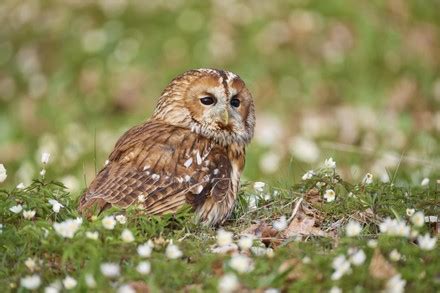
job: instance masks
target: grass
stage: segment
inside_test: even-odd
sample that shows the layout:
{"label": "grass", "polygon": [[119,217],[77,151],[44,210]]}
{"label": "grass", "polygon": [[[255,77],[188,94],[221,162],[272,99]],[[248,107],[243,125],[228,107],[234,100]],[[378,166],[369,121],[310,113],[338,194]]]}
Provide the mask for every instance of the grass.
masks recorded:
{"label": "grass", "polygon": [[[411,225],[405,209],[412,208],[427,215],[440,215],[440,193],[437,185],[407,188],[399,187],[389,183],[350,184],[342,180],[339,175],[327,169],[318,169],[317,174],[310,179],[284,189],[266,185],[263,191],[255,191],[251,184],[244,184],[232,216],[222,228],[233,232],[235,242],[245,230],[255,223],[266,223],[270,230],[272,222],[283,215],[289,218],[299,198],[314,211],[313,218],[318,219],[316,228],[334,232],[331,237],[318,237],[309,235],[291,235],[287,238],[280,232],[275,231],[268,240],[264,234],[255,236],[253,247],[273,248],[273,256],[260,256],[245,252],[255,263],[252,272],[240,273],[229,266],[230,254],[217,254],[210,251],[216,242],[216,230],[195,223],[190,208],[184,208],[175,215],[151,217],[134,208],[123,212],[117,209],[112,209],[83,222],[73,238],[63,238],[54,231],[53,223],[80,216],[76,210],[78,196],[67,193],[62,184],[41,177],[24,189],[1,190],[0,210],[2,221],[0,287],[7,291],[25,291],[20,285],[20,278],[34,273],[41,276],[42,282],[40,289],[69,275],[78,281],[75,291],[87,290],[85,279],[86,274],[93,274],[97,284],[95,291],[113,290],[124,284],[141,285],[153,291],[216,291],[219,280],[226,272],[238,275],[241,290],[248,290],[275,288],[285,291],[326,291],[336,286],[345,291],[373,292],[384,288],[386,280],[372,278],[370,268],[373,255],[376,250],[390,263],[406,282],[406,290],[422,292],[440,290],[439,244],[432,250],[421,250],[415,237],[390,236],[379,231],[378,225],[387,217],[400,219]],[[338,280],[330,279],[333,273],[332,262],[337,255],[346,255],[355,248],[364,250],[367,258],[361,266],[352,266],[352,271]],[[150,274],[144,276],[136,271],[136,266],[143,259],[136,253],[137,246],[152,239],[156,245],[149,259],[152,268]],[[123,224],[118,223],[113,230],[106,230],[101,223],[105,216],[125,213],[128,221]],[[118,263],[121,268],[121,276],[110,279],[101,274],[100,265],[105,262]],[[357,219],[363,226],[360,236],[345,237],[345,226],[349,219]],[[181,259],[168,259],[164,253],[167,243],[171,238],[184,254]],[[19,204],[26,210],[36,210],[36,216],[29,220],[10,211],[10,207]],[[438,235],[438,224],[425,223],[421,228],[410,228],[422,234],[428,233]],[[337,197],[334,202],[322,201],[322,193],[330,187],[336,190]],[[129,243],[122,241],[120,234],[126,227],[133,233],[136,241]],[[55,213],[47,201],[54,198],[64,206],[59,213]],[[24,264],[28,258],[33,258],[37,264],[33,272]],[[100,233],[97,240],[89,239],[85,236],[86,231],[96,231]],[[395,249],[402,255],[399,261],[391,261],[389,254]],[[250,198],[258,198],[256,206],[249,207]],[[377,239],[377,247],[373,248],[367,242],[372,239]],[[316,189],[317,182],[325,182],[327,186]],[[367,209],[371,212],[368,216],[360,217]],[[316,192],[310,196],[313,187]]]}
{"label": "grass", "polygon": [[[440,1],[342,1],[338,0],[210,1],[82,1],[2,0],[0,4],[0,162],[8,170],[8,179],[1,184],[0,216],[0,291],[21,291],[20,278],[37,273],[43,279],[39,290],[70,274],[78,283],[74,290],[86,291],[85,275],[92,273],[97,283],[96,291],[103,291],[136,281],[142,281],[153,291],[215,291],[224,273],[236,273],[242,290],[276,288],[286,291],[327,291],[335,285],[346,291],[378,291],[385,287],[387,280],[371,277],[370,266],[376,250],[406,279],[406,291],[440,291],[439,244],[431,251],[421,250],[416,238],[396,237],[380,233],[379,225],[388,217],[411,223],[405,211],[413,208],[427,215],[439,216],[440,134],[439,24]],[[83,222],[73,238],[63,238],[54,231],[53,224],[79,217],[76,210],[79,194],[91,180],[122,133],[150,116],[160,93],[172,78],[189,68],[218,67],[238,73],[250,88],[257,110],[257,127],[254,139],[248,148],[241,192],[233,215],[223,228],[234,233],[236,242],[244,231],[259,225],[261,234],[254,241],[254,247],[275,249],[273,257],[250,255],[256,264],[252,272],[239,274],[227,264],[233,256],[210,253],[216,241],[216,230],[196,224],[187,207],[174,216],[149,217],[134,209],[127,211],[127,222],[107,231],[101,224],[104,217],[122,211],[110,210],[95,218]],[[329,238],[273,231],[272,223],[284,215],[288,220],[302,198],[295,217],[315,221],[314,230],[329,233]],[[347,255],[354,247],[363,249],[367,257],[363,264],[338,280],[331,280],[333,259],[340,254]],[[156,247],[150,259],[152,270],[148,276],[141,276],[135,268],[141,260],[135,248],[150,239],[156,239]],[[115,279],[104,277],[100,269],[102,262],[115,262],[121,266],[121,276]],[[360,237],[346,237],[344,229],[350,220],[357,220],[363,227]],[[181,259],[169,260],[164,253],[170,239],[184,252]],[[316,167],[325,157],[334,157],[338,164],[337,174]],[[39,159],[44,151],[53,154],[45,178],[37,175],[41,167]],[[36,210],[36,217],[30,220],[9,210],[19,203],[27,210]],[[438,237],[438,224],[426,223],[419,231]],[[135,243],[125,243],[119,236],[126,227],[135,235]],[[336,191],[336,201],[327,203],[322,197],[328,187]],[[56,199],[64,206],[58,214],[53,211],[48,199]],[[313,167],[318,174],[305,182],[300,176]],[[360,183],[367,172],[374,174],[374,183],[367,185]],[[30,257],[40,263],[33,273],[25,264]],[[255,191],[253,181],[267,182],[263,191]],[[86,231],[99,231],[98,241],[87,238]],[[402,255],[398,262],[389,259],[394,249]],[[378,239],[377,249],[367,246],[370,239]],[[420,186],[423,178],[431,178],[429,186]],[[22,182],[26,189],[15,188]],[[385,264],[379,272],[387,272]]]}

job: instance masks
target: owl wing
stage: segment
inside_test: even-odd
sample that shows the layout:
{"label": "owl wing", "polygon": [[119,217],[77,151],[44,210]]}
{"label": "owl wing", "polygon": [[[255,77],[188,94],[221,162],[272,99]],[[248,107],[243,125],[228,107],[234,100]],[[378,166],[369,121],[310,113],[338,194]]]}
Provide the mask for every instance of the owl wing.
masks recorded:
{"label": "owl wing", "polygon": [[114,151],[110,154],[108,164],[101,170],[81,198],[79,210],[86,211],[91,207],[95,206],[101,211],[110,206],[127,207],[137,202],[148,214],[159,214],[175,211],[187,201],[195,207],[201,205],[208,197],[215,201],[221,201],[231,188],[231,166],[225,149],[186,129],[167,124],[150,121],[129,130],[117,142]]}

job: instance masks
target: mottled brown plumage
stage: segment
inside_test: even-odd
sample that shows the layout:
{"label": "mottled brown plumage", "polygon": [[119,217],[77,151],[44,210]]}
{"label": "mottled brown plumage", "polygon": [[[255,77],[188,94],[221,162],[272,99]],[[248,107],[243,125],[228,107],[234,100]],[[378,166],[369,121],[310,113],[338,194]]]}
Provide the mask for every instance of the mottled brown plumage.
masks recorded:
{"label": "mottled brown plumage", "polygon": [[[150,214],[160,214],[174,212],[185,203],[191,204],[202,222],[213,225],[222,223],[232,211],[238,190],[240,177],[245,162],[245,147],[252,137],[255,123],[254,110],[252,98],[243,81],[235,74],[221,70],[207,69],[190,70],[174,79],[162,93],[152,118],[146,122],[127,131],[118,141],[105,166],[97,175],[80,200],[79,211],[86,212],[97,206],[99,211],[114,205],[123,208],[136,204]],[[206,100],[213,104],[205,104]]]}

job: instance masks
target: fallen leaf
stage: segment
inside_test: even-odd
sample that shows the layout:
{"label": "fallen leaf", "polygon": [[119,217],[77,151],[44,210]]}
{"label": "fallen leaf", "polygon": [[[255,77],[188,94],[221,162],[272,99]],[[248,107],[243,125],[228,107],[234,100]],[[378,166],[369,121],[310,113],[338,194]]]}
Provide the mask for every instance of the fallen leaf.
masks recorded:
{"label": "fallen leaf", "polygon": [[351,215],[351,218],[361,223],[372,223],[379,224],[383,219],[379,216],[374,214],[374,212],[370,209],[372,208],[367,208],[366,210],[362,211],[358,211]]}
{"label": "fallen leaf", "polygon": [[370,263],[369,270],[370,275],[376,279],[385,280],[390,278],[397,274],[397,273],[396,269],[392,266],[390,262],[388,262],[384,256],[380,253],[379,249],[375,249],[374,254]]}
{"label": "fallen leaf", "polygon": [[183,292],[203,292],[203,288],[202,284],[189,284],[191,285],[187,285],[183,288]]}
{"label": "fallen leaf", "polygon": [[255,237],[260,239],[266,246],[267,247],[275,247],[279,246],[282,242],[283,238],[278,230],[275,229],[270,225],[265,222],[259,222],[261,223],[254,224],[249,227],[242,232],[241,234],[243,234],[254,235]]}
{"label": "fallen leaf", "polygon": [[311,207],[307,202],[303,202],[299,208],[295,216],[286,229],[282,232],[284,237],[287,238],[298,236],[312,236],[331,237],[331,234],[326,232],[321,229],[322,216],[319,211]]}
{"label": "fallen leaf", "polygon": [[223,275],[224,274],[223,265],[223,261],[221,260],[217,260],[212,263],[211,267],[214,274],[214,275],[218,277]]}
{"label": "fallen leaf", "polygon": [[150,291],[149,287],[148,286],[145,282],[139,281],[135,281],[130,283],[129,282],[130,287],[134,289],[137,293],[149,293]]}
{"label": "fallen leaf", "polygon": [[313,204],[321,203],[323,200],[321,195],[318,189],[316,188],[311,188],[311,189],[307,191],[304,197],[304,201],[305,200],[310,203]]}
{"label": "fallen leaf", "polygon": [[298,259],[294,258],[293,259],[289,259],[283,262],[280,266],[278,270],[279,273],[284,273],[288,271],[287,278],[288,281],[294,281],[299,279],[303,277],[302,261]]}
{"label": "fallen leaf", "polygon": [[153,239],[153,241],[154,245],[156,246],[160,246],[165,245],[166,241],[162,236],[160,236]]}

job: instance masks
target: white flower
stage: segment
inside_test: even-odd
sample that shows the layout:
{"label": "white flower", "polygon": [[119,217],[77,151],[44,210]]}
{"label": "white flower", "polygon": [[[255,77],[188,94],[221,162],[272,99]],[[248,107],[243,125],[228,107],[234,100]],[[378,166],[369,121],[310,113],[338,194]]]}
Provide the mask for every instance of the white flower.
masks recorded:
{"label": "white flower", "polygon": [[15,187],[18,189],[24,189],[25,187],[24,183],[20,183]]}
{"label": "white flower", "polygon": [[140,194],[139,196],[138,194],[138,202],[142,203],[146,201],[146,198],[144,194]]}
{"label": "white flower", "polygon": [[54,199],[49,199],[48,203],[52,205],[52,210],[56,213],[58,213],[59,212],[61,208],[65,207],[64,206],[56,200]]}
{"label": "white flower", "polygon": [[359,250],[350,256],[350,261],[353,265],[358,266],[362,265],[365,261],[366,259],[366,255],[362,249]]}
{"label": "white flower", "polygon": [[406,284],[406,281],[402,279],[400,274],[397,274],[388,280],[385,286],[385,292],[388,293],[402,293],[404,292],[404,288]]}
{"label": "white flower", "polygon": [[96,231],[87,231],[86,233],[86,237],[93,240],[97,240],[99,236],[99,233]]}
{"label": "white flower", "polygon": [[121,214],[122,215],[118,215],[117,214],[116,219],[120,224],[126,224],[127,220],[126,216]]}
{"label": "white flower", "polygon": [[109,230],[113,230],[116,224],[116,221],[114,216],[112,214],[111,216],[107,216],[102,219],[102,224],[104,228]]}
{"label": "white flower", "polygon": [[333,260],[332,265],[333,269],[335,270],[331,277],[332,280],[339,280],[343,275],[351,273],[351,267],[350,263],[346,258],[344,255],[339,255]]}
{"label": "white flower", "polygon": [[395,248],[394,251],[393,249],[389,255],[390,259],[391,260],[396,262],[399,261],[401,259],[401,255]]}
{"label": "white flower", "polygon": [[77,218],[75,219],[69,219],[63,222],[59,223],[54,223],[53,226],[56,232],[61,236],[65,238],[73,238],[77,230],[78,230],[82,223],[82,219],[81,218]]}
{"label": "white flower", "polygon": [[372,183],[373,181],[373,175],[371,173],[367,173],[363,179],[362,182],[363,184],[368,185]]}
{"label": "white flower", "polygon": [[46,173],[46,169],[42,169],[40,172],[40,175],[44,177]]}
{"label": "white flower", "polygon": [[425,218],[423,212],[419,211],[418,210],[411,218],[411,222],[412,222],[414,226],[419,227],[423,227]]}
{"label": "white flower", "polygon": [[145,243],[148,245],[152,248],[154,248],[155,245],[154,244],[152,240],[150,239]]}
{"label": "white flower", "polygon": [[335,169],[336,167],[336,163],[331,156],[330,158],[326,159],[324,163],[324,167],[327,168]]}
{"label": "white flower", "polygon": [[309,256],[305,256],[302,260],[302,261],[304,264],[308,264],[311,263],[311,258]]}
{"label": "white flower", "polygon": [[376,248],[378,244],[377,240],[373,239],[369,239],[367,243],[368,247],[372,248]]}
{"label": "white flower", "polygon": [[46,293],[57,293],[61,291],[62,287],[62,285],[60,281],[58,279],[47,286],[44,291]]}
{"label": "white flower", "polygon": [[279,219],[274,221],[272,225],[274,229],[279,230],[277,231],[282,231],[286,229],[287,227],[287,221],[285,216],[281,216]]}
{"label": "white flower", "polygon": [[44,152],[43,151],[41,158],[41,162],[44,164],[48,164],[50,157],[50,153]]}
{"label": "white flower", "polygon": [[428,186],[430,182],[430,179],[428,178],[424,178],[421,182],[421,186]]}
{"label": "white flower", "polygon": [[0,164],[0,183],[4,182],[6,180],[7,176],[7,172],[3,164]]}
{"label": "white flower", "polygon": [[22,205],[18,204],[20,205],[16,205],[9,208],[10,211],[16,214],[20,213],[23,209]]}
{"label": "white flower", "polygon": [[246,236],[242,236],[238,242],[238,246],[239,246],[241,250],[246,251],[250,249],[252,247],[253,243],[253,239],[252,235],[244,235]]}
{"label": "white flower", "polygon": [[27,268],[32,272],[37,269],[37,264],[33,258],[27,258],[25,262],[24,263]]}
{"label": "white flower", "polygon": [[320,189],[327,184],[323,182],[317,182],[316,185],[317,188]]}
{"label": "white flower", "polygon": [[327,189],[324,194],[324,199],[328,202],[333,202],[335,199],[336,195],[335,191],[331,189]]}
{"label": "white flower", "polygon": [[240,273],[244,273],[252,271],[254,267],[252,259],[244,255],[238,254],[234,254],[236,255],[233,255],[229,262],[230,267]]}
{"label": "white flower", "polygon": [[279,154],[275,152],[271,151],[269,151],[261,156],[260,159],[259,164],[260,170],[261,170],[266,174],[271,174],[275,172],[279,169],[281,158]]}
{"label": "white flower", "polygon": [[144,261],[143,261],[139,263],[136,269],[139,274],[145,275],[149,274],[151,270],[151,266],[150,262]]}
{"label": "white flower", "polygon": [[255,246],[251,247],[251,252],[256,256],[262,256],[267,255],[267,248],[259,246]]}
{"label": "white flower", "polygon": [[265,183],[263,182],[255,182],[253,186],[255,191],[259,192],[263,192],[264,191]]}
{"label": "white flower", "polygon": [[411,209],[407,208],[406,211],[407,216],[410,217],[414,215],[415,211],[415,209]]}
{"label": "white flower", "polygon": [[296,136],[289,141],[289,151],[292,155],[292,156],[301,161],[307,163],[312,163],[316,162],[319,158],[320,150],[316,143],[311,139],[301,136]]}
{"label": "white flower", "polygon": [[265,290],[264,289],[264,293],[280,293],[281,291],[279,289],[275,288],[269,288]]}
{"label": "white flower", "polygon": [[34,217],[36,213],[36,211],[34,210],[24,210],[23,212],[23,216],[24,218],[29,220],[33,218],[34,218]]}
{"label": "white flower", "polygon": [[315,177],[315,172],[312,170],[307,171],[302,177],[302,180],[308,180],[312,178],[314,175]]}
{"label": "white flower", "polygon": [[175,245],[174,245],[171,240],[170,242],[166,249],[165,253],[167,257],[171,259],[175,259],[180,258],[183,254],[181,250]]}
{"label": "white flower", "polygon": [[410,227],[406,225],[406,223],[402,221],[395,219],[386,218],[383,222],[379,224],[380,231],[391,236],[394,236],[409,237],[410,233]]}
{"label": "white flower", "polygon": [[342,290],[338,287],[334,286],[330,289],[329,293],[342,293]]}
{"label": "white flower", "polygon": [[362,226],[357,222],[352,220],[350,220],[346,227],[346,234],[349,238],[350,237],[358,236],[362,230]]}
{"label": "white flower", "polygon": [[110,278],[117,277],[120,275],[120,268],[118,264],[114,263],[102,263],[100,266],[101,272],[103,275]]}
{"label": "white flower", "polygon": [[217,235],[216,237],[218,246],[223,246],[228,245],[232,243],[233,233],[228,231],[222,230],[224,229],[220,229],[217,231]]}
{"label": "white flower", "polygon": [[41,284],[41,279],[39,275],[34,274],[34,275],[27,276],[23,278],[20,279],[20,285],[25,288],[30,290],[34,290],[38,288]]}
{"label": "white flower", "polygon": [[140,245],[137,247],[137,251],[139,255],[139,256],[144,257],[150,257],[152,252],[152,247],[147,243]]}
{"label": "white flower", "polygon": [[419,231],[415,230],[411,230],[410,234],[410,238],[413,239],[414,239],[419,235]]}
{"label": "white flower", "polygon": [[69,290],[70,289],[72,289],[76,287],[77,286],[77,282],[74,278],[70,276],[65,276],[67,277],[63,280],[63,284],[65,288]]}
{"label": "white flower", "polygon": [[129,243],[134,241],[135,239],[133,234],[130,230],[126,229],[124,229],[121,234],[121,238],[123,241],[124,242]]}
{"label": "white flower", "polygon": [[235,243],[231,243],[231,244],[220,246],[216,245],[210,248],[212,253],[221,254],[226,254],[232,252],[236,252],[238,251],[238,247]]}
{"label": "white flower", "polygon": [[433,250],[436,244],[437,240],[437,238],[433,237],[431,238],[429,234],[427,233],[423,236],[421,236],[417,237],[419,247],[423,250]]}
{"label": "white flower", "polygon": [[221,293],[226,293],[233,292],[237,290],[239,286],[239,282],[237,277],[235,274],[231,273],[228,273],[224,275],[219,279],[218,287],[218,291]]}
{"label": "white flower", "polygon": [[85,281],[88,288],[95,288],[97,284],[96,285],[96,281],[93,275],[89,273],[85,275]]}
{"label": "white flower", "polygon": [[259,166],[262,171],[267,174],[271,174],[275,172],[279,169],[280,161],[281,163],[282,158],[279,153],[278,153],[274,151],[269,151],[264,154],[260,157]]}
{"label": "white flower", "polygon": [[122,285],[118,288],[117,293],[136,293],[136,289],[135,291],[130,285],[126,284],[125,284],[123,285]]}
{"label": "white flower", "polygon": [[259,197],[253,194],[249,196],[247,201],[248,205],[248,209],[251,210],[256,210],[258,206]]}

